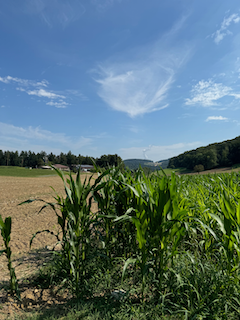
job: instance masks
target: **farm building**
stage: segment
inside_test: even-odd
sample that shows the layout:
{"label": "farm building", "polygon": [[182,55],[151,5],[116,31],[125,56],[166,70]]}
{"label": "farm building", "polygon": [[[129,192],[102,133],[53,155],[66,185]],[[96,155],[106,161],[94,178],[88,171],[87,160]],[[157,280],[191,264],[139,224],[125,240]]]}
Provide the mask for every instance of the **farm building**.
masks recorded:
{"label": "farm building", "polygon": [[82,165],[80,167],[82,172],[83,171],[89,171],[95,168],[94,167],[93,165]]}
{"label": "farm building", "polygon": [[69,167],[61,164],[56,164],[52,166],[57,169],[61,169],[63,171],[69,171],[70,170]]}
{"label": "farm building", "polygon": [[51,166],[45,165],[43,166],[38,167],[41,169],[52,169],[53,170]]}

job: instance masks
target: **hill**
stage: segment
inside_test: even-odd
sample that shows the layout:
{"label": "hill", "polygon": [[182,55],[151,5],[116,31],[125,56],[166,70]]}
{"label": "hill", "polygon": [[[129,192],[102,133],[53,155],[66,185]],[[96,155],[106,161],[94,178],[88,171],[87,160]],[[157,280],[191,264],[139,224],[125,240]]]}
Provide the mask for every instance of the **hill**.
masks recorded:
{"label": "hill", "polygon": [[162,169],[166,169],[167,168],[169,163],[169,159],[165,160],[161,160],[156,163],[161,166]]}
{"label": "hill", "polygon": [[167,168],[169,160],[163,160],[156,162],[151,161],[153,160],[143,159],[128,159],[123,161],[126,167],[130,169],[131,170],[135,170],[139,168],[140,165],[143,168],[148,168],[153,171],[158,170],[160,169],[160,165],[163,169]]}
{"label": "hill", "polygon": [[140,165],[143,168],[149,168],[153,170],[156,170],[157,168],[156,164],[151,160],[145,159],[128,159],[123,161],[126,167],[130,169],[131,170],[135,170],[139,168]]}
{"label": "hill", "polygon": [[178,167],[186,168],[192,171],[196,165],[202,165],[206,171],[214,168],[229,167],[234,166],[240,162],[240,135],[234,139],[225,141],[218,143],[210,144],[207,146],[198,148],[194,150],[188,151],[184,153],[170,159],[169,161],[168,168],[180,168]]}

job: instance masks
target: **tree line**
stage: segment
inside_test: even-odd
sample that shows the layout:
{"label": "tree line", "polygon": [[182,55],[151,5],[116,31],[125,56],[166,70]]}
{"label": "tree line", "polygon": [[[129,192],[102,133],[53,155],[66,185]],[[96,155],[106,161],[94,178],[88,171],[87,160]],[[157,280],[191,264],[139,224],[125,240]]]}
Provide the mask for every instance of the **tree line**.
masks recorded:
{"label": "tree line", "polygon": [[171,158],[169,161],[168,168],[174,168],[183,167],[192,170],[197,166],[202,165],[204,170],[222,167],[231,166],[235,165],[240,163],[240,135],[234,139],[225,141],[218,143],[211,144],[205,147],[201,147],[194,150],[189,151],[179,155],[179,156]]}
{"label": "tree line", "polygon": [[0,166],[13,166],[28,167],[37,168],[46,165],[62,164],[70,167],[74,165],[83,164],[92,165],[94,161],[97,166],[102,167],[112,166],[116,166],[121,165],[122,161],[121,157],[116,154],[114,155],[103,155],[99,158],[95,158],[88,156],[79,155],[77,156],[71,153],[71,150],[66,154],[62,152],[58,155],[54,155],[51,151],[50,155],[43,151],[39,153],[35,153],[30,151],[21,151],[20,153],[17,151],[4,151],[0,150]]}

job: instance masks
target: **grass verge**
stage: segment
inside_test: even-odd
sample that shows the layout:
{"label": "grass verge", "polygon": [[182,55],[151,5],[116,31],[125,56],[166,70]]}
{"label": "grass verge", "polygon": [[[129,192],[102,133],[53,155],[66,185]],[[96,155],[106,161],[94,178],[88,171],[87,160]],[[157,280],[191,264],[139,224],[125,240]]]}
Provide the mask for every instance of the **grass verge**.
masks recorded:
{"label": "grass verge", "polygon": [[0,176],[5,176],[24,177],[31,177],[50,176],[55,176],[56,174],[57,173],[53,170],[34,169],[25,168],[21,167],[11,166],[0,166]]}

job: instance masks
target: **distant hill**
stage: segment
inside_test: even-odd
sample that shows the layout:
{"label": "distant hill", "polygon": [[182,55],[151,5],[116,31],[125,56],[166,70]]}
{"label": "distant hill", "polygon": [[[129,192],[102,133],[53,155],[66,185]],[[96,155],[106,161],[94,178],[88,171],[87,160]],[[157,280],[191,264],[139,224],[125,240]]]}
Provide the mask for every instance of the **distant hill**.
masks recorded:
{"label": "distant hill", "polygon": [[215,168],[229,167],[240,163],[240,135],[234,139],[208,145],[208,146],[198,148],[194,150],[188,151],[170,159],[168,166],[170,168],[186,168],[192,170],[198,165],[202,165],[206,171]]}
{"label": "distant hill", "polygon": [[143,159],[128,159],[123,161],[126,167],[130,169],[131,170],[135,170],[139,168],[140,165],[143,168],[148,168],[151,170],[158,170],[160,169],[160,165],[163,169],[167,168],[169,160],[163,160],[156,162],[151,161],[153,160]]}
{"label": "distant hill", "polygon": [[165,160],[162,160],[157,162],[157,164],[159,164],[160,165],[162,169],[166,169],[167,168],[169,163],[169,159]]}

